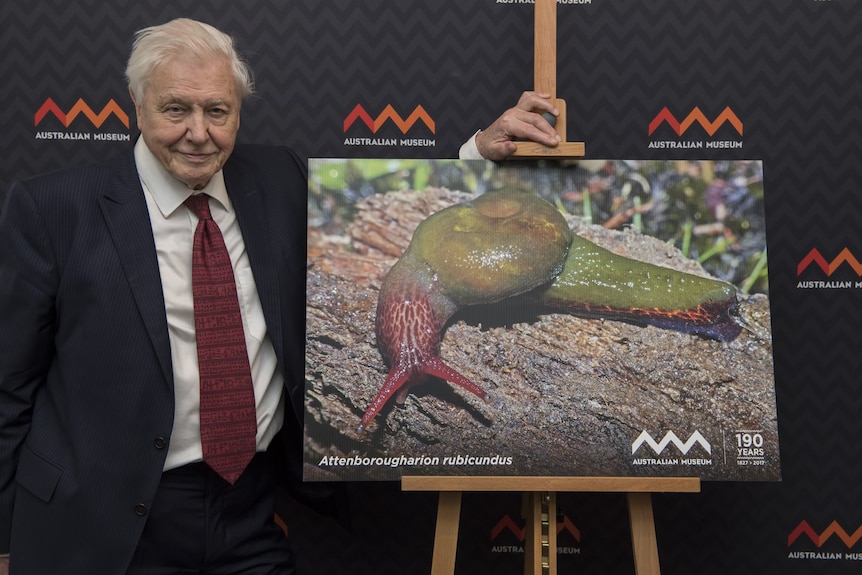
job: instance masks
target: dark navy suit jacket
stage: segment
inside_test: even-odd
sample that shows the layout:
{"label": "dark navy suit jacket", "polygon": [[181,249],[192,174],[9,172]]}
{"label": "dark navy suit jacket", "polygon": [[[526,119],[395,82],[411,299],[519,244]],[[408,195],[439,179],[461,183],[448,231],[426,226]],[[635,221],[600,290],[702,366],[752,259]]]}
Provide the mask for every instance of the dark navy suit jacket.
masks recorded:
{"label": "dark navy suit jacket", "polygon": [[[161,475],[172,427],[174,396],[166,314],[153,236],[143,193],[131,151],[100,165],[48,174],[12,186],[0,217],[0,510],[0,552],[11,550],[14,573],[106,575],[125,572],[141,533]],[[238,145],[224,167],[225,183],[240,224],[268,328],[284,376],[288,402],[286,420],[294,435],[286,442],[294,454],[300,453],[303,385],[306,209],[306,164],[287,148]]]}

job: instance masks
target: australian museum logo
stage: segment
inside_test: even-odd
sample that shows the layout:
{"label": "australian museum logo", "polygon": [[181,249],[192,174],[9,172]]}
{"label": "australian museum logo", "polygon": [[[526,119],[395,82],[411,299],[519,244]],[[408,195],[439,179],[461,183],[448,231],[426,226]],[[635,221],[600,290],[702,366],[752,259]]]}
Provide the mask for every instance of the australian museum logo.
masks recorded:
{"label": "australian museum logo", "polygon": [[76,102],[67,108],[61,107],[53,98],[49,97],[37,108],[34,114],[35,140],[109,141],[119,141],[128,142],[131,138],[129,131],[130,121],[128,114],[113,99],[109,99],[101,108],[95,108],[82,98],[78,98]]}
{"label": "australian museum logo", "polygon": [[344,145],[354,147],[436,147],[436,122],[421,105],[417,105],[409,114],[401,115],[392,104],[386,105],[375,117],[361,104],[357,104],[343,120],[343,131],[345,135]]}
{"label": "australian museum logo", "polygon": [[818,531],[806,520],[802,520],[789,534],[787,539],[788,551],[787,558],[795,560],[822,561],[848,561],[855,562],[862,561],[862,554],[857,547],[862,535],[862,527],[858,527],[854,530],[848,530],[837,521],[833,520],[823,529]]}
{"label": "australian museum logo", "polygon": [[832,257],[828,258],[818,248],[813,248],[797,263],[797,288],[809,290],[862,289],[862,264],[850,248],[845,247]]}
{"label": "australian museum logo", "polygon": [[[492,528],[490,537],[491,543],[491,553],[503,553],[523,554],[526,537],[526,528],[523,520],[516,520],[506,513]],[[566,514],[557,514],[556,523],[557,544],[556,549],[558,555],[581,555],[581,531]]]}
{"label": "australian museum logo", "polygon": [[714,116],[709,116],[697,106],[691,110],[682,114],[673,112],[666,106],[649,122],[648,132],[649,140],[648,148],[653,149],[684,150],[713,150],[742,149],[744,126],[742,121],[732,108],[728,106]]}
{"label": "australian museum logo", "polygon": [[712,465],[712,446],[699,431],[694,431],[684,442],[674,431],[668,431],[660,440],[656,440],[648,431],[644,430],[634,441],[631,446],[632,465],[656,467],[667,466],[707,466]]}

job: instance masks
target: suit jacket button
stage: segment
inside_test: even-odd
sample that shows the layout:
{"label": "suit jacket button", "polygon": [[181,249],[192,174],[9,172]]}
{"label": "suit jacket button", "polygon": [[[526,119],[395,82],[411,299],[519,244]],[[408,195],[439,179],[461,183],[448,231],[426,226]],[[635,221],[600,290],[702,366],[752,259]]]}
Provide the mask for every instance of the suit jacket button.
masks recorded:
{"label": "suit jacket button", "polygon": [[148,510],[146,505],[142,504],[137,504],[134,509],[135,509],[135,514],[139,516],[144,516],[147,514]]}
{"label": "suit jacket button", "polygon": [[155,437],[153,445],[154,443],[155,448],[160,450],[165,448],[167,444],[167,440],[163,437]]}

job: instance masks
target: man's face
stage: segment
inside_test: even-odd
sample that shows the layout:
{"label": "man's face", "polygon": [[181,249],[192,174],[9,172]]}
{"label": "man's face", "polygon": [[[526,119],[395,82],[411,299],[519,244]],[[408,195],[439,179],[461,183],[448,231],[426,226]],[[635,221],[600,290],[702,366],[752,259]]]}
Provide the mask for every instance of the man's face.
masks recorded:
{"label": "man's face", "polygon": [[146,145],[172,175],[192,189],[201,189],[223,165],[232,152],[240,122],[240,102],[227,58],[212,58],[207,61],[191,56],[177,58],[155,69],[145,89],[142,102],[138,102],[132,94],[137,116],[137,124]]}

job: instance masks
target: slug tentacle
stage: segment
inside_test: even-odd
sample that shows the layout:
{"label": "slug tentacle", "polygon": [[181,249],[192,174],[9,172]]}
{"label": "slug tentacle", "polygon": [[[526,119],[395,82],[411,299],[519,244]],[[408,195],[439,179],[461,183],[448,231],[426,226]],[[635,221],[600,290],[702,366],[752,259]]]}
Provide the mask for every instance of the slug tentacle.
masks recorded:
{"label": "slug tentacle", "polygon": [[736,317],[738,304],[736,288],[724,282],[622,257],[573,234],[562,215],[552,204],[530,193],[494,191],[440,211],[426,218],[417,228],[405,253],[387,274],[380,288],[376,319],[376,338],[384,359],[391,368],[383,386],[360,419],[359,430],[365,429],[393,394],[400,404],[411,386],[427,376],[439,377],[465,389],[487,401],[485,390],[447,365],[439,356],[441,334],[449,318],[462,306],[492,303],[515,296],[522,296],[549,307],[579,315],[632,321],[728,341],[737,337],[742,329]]}
{"label": "slug tentacle", "polygon": [[438,356],[430,356],[417,363],[401,362],[392,367],[382,387],[362,416],[358,430],[363,431],[392,396],[396,394],[396,403],[402,404],[411,386],[422,380],[422,376],[434,376],[458,385],[487,402],[491,398],[482,388],[449,366]]}

